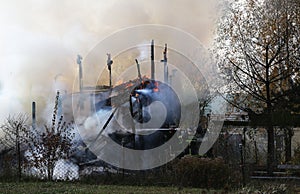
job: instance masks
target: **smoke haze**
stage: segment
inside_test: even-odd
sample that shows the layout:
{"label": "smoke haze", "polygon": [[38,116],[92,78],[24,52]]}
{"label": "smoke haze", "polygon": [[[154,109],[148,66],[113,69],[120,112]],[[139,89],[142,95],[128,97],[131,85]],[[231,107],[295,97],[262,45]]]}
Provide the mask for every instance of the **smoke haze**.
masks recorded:
{"label": "smoke haze", "polygon": [[192,0],[167,0],[163,1],[157,0],[150,1],[146,0],[89,0],[85,1],[73,0],[56,1],[52,0],[31,0],[25,1],[14,0],[1,2],[0,11],[0,23],[1,27],[0,36],[1,45],[0,50],[0,122],[10,114],[22,112],[30,113],[31,101],[37,101],[37,116],[45,118],[51,113],[56,90],[63,92],[72,92],[73,86],[78,71],[76,61],[77,54],[84,56],[100,41],[114,32],[123,28],[143,24],[162,24],[176,27],[190,33],[202,42],[208,48],[212,40],[212,32],[216,15],[216,1]]}

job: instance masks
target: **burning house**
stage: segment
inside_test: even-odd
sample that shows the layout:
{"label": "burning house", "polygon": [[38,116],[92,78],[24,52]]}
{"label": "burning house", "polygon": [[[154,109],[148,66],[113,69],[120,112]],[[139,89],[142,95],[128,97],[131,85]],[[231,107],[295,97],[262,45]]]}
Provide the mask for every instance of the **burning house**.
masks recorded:
{"label": "burning house", "polygon": [[[109,72],[109,86],[101,86],[89,87],[83,86],[82,67],[81,58],[79,55],[77,62],[79,66],[79,82],[80,92],[65,96],[64,109],[69,109],[69,105],[74,109],[69,117],[74,117],[80,136],[86,147],[84,152],[88,151],[93,153],[90,158],[90,161],[80,159],[82,166],[94,164],[103,165],[100,159],[111,157],[114,162],[113,166],[127,166],[119,163],[132,163],[132,156],[123,156],[123,161],[120,161],[120,155],[122,155],[123,149],[140,150],[152,150],[163,145],[173,137],[180,128],[179,124],[182,118],[182,114],[181,101],[169,82],[167,51],[167,45],[164,46],[163,57],[163,81],[159,81],[155,79],[154,41],[151,42],[151,71],[150,78],[141,74],[140,65],[136,59],[137,74],[137,78],[112,87],[111,74],[113,61],[110,54],[107,54],[107,65]],[[174,158],[178,153],[174,154],[176,151],[181,152],[182,148],[169,146],[162,152],[160,158],[165,158],[166,152]],[[117,146],[121,147],[121,151],[117,152],[113,149]],[[152,160],[149,158],[141,160]]]}
{"label": "burning house", "polygon": [[[127,143],[123,141],[124,136],[131,137],[128,143],[130,148],[139,150],[152,149],[161,145],[170,139],[174,133],[174,130],[179,126],[180,116],[181,113],[179,100],[172,88],[163,83],[149,79],[144,79],[134,87],[129,96],[129,108],[129,118],[125,119],[123,123],[131,122],[128,127],[131,131],[117,131],[109,135],[115,140],[115,141],[121,145],[121,141],[126,147]],[[155,112],[159,110],[166,113],[162,114]],[[159,106],[165,107],[166,110],[161,109]],[[160,116],[165,119],[161,121]]]}

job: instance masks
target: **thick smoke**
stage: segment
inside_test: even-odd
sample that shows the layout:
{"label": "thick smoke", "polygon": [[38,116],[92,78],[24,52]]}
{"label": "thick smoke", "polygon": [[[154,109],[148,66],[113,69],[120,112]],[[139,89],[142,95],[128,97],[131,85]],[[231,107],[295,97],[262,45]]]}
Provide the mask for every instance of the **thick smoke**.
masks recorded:
{"label": "thick smoke", "polygon": [[[173,26],[191,33],[208,47],[212,39],[213,22],[216,15],[215,2],[202,0],[198,1],[190,0],[185,1],[173,0],[159,1],[135,0],[125,1],[121,0],[81,1],[77,0],[71,1],[54,1],[50,0],[38,1],[34,0],[24,1],[11,0],[0,3],[0,23],[1,27],[0,38],[1,45],[0,50],[0,121],[9,115],[21,112],[30,113],[31,101],[37,101],[37,119],[49,121],[52,110],[56,90],[71,93],[73,88],[78,88],[76,79],[78,68],[76,61],[77,54],[84,56],[100,41],[112,33],[126,27],[142,24],[161,24]],[[85,72],[85,76],[94,72]],[[134,38],[134,36],[125,38]],[[84,67],[84,71],[88,69]]]}

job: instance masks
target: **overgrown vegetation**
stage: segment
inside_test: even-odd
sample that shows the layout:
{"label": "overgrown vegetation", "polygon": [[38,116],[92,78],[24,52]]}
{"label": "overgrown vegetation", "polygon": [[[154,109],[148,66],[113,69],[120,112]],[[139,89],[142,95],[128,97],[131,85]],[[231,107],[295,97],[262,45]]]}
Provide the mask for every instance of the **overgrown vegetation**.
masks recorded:
{"label": "overgrown vegetation", "polygon": [[143,185],[141,186],[119,185],[105,184],[107,185],[99,184],[88,184],[80,182],[56,182],[34,181],[30,181],[26,182],[17,183],[13,182],[0,182],[0,193],[46,193],[85,193],[124,193],[186,193],[219,194],[231,193],[234,194],[267,194],[271,193],[278,194],[293,194],[299,192],[300,187],[292,186],[290,184],[274,183],[269,182],[257,183],[250,184],[246,187],[238,189],[229,190],[225,189],[208,189],[192,188],[172,186],[147,186]]}
{"label": "overgrown vegetation", "polygon": [[53,173],[56,162],[61,159],[67,159],[70,155],[72,151],[72,141],[74,136],[73,131],[73,124],[67,122],[63,120],[63,116],[58,117],[59,92],[57,92],[51,125],[45,125],[43,130],[27,130],[25,133],[26,138],[26,142],[28,145],[28,156],[27,154],[28,166],[30,168],[36,168],[39,172],[41,176],[46,176],[48,180],[53,180]]}
{"label": "overgrown vegetation", "polygon": [[293,164],[295,164],[300,165],[300,144],[297,144],[297,145],[294,150],[294,155],[292,160]]}
{"label": "overgrown vegetation", "polygon": [[19,114],[15,116],[8,116],[8,117],[4,123],[0,128],[1,129],[1,133],[4,137],[0,138],[0,144],[4,147],[2,148],[3,164],[3,168],[4,172],[3,172],[7,177],[9,174],[14,175],[16,172],[14,169],[13,171],[13,166],[17,166],[17,174],[19,180],[20,178],[21,180],[23,162],[24,160],[23,155],[24,149],[24,145],[26,141],[26,137],[24,137],[24,132],[28,130],[27,119],[27,115],[23,114]]}
{"label": "overgrown vegetation", "polygon": [[193,187],[208,188],[223,188],[228,186],[234,178],[230,176],[231,172],[228,165],[226,165],[222,159],[217,158],[217,159],[202,158],[187,156],[177,161],[173,164],[174,178],[173,182],[177,185]]}
{"label": "overgrown vegetation", "polygon": [[144,193],[148,193],[146,194],[153,193],[162,193],[166,194],[171,193],[187,193],[192,194],[192,193],[196,194],[200,193],[207,194],[222,193],[222,190],[211,190],[192,188],[163,187],[153,186],[127,186],[105,185],[94,185],[78,183],[52,182],[30,182],[26,183],[18,183],[20,184],[12,183],[0,183],[0,193],[29,193],[35,194],[45,193],[43,194],[64,193],[85,194],[90,193],[105,194],[110,193],[110,194],[114,193],[118,194],[125,193],[140,193],[138,194]]}
{"label": "overgrown vegetation", "polygon": [[[44,128],[39,128],[35,129],[30,127],[27,123],[27,116],[23,114],[19,114],[16,116],[9,116],[5,122],[0,128],[3,136],[0,140],[2,147],[2,152],[0,158],[2,165],[2,175],[5,177],[14,177],[17,169],[17,174],[20,181],[22,173],[34,175],[37,175],[41,178],[46,178],[49,180],[53,180],[53,172],[55,165],[58,160],[68,158],[72,151],[72,143],[74,135],[73,132],[73,124],[65,122],[62,116],[58,117],[59,92],[57,92],[51,125],[45,125]],[[33,168],[38,172],[31,173]]]}
{"label": "overgrown vegetation", "polygon": [[[299,103],[295,92],[299,86],[300,81],[299,66],[300,62],[299,53],[300,12],[299,2],[295,0],[277,0],[273,1],[265,0],[264,1],[256,0],[244,1],[238,0],[236,1],[229,1],[229,7],[227,7],[225,16],[219,21],[215,48],[217,54],[219,68],[225,83],[223,88],[221,89],[225,99],[237,108],[248,112],[252,123],[256,122],[267,129],[268,141],[268,154],[267,159],[268,173],[272,174],[273,169],[276,164],[275,159],[275,140],[274,125],[292,126],[292,121],[290,118],[288,124],[282,115],[287,115],[291,118],[295,112],[292,107],[297,107]],[[287,138],[291,138],[292,133],[288,132]]]}
{"label": "overgrown vegetation", "polygon": [[85,183],[94,184],[110,184],[123,185],[146,186],[172,186],[180,188],[187,187],[215,189],[223,189],[227,190],[230,188],[235,188],[241,185],[241,175],[230,168],[222,159],[218,158],[217,159],[201,158],[197,156],[187,156],[180,159],[177,159],[163,166],[156,169],[139,172],[135,171],[126,171],[120,174],[105,172],[107,173],[95,175],[97,174],[82,177],[80,181]]}

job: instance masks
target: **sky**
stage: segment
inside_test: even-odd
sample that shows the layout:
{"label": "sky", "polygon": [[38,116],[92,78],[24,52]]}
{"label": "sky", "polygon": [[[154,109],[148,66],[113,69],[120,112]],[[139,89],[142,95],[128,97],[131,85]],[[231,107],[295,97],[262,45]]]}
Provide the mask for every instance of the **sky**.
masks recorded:
{"label": "sky", "polygon": [[209,1],[201,0],[123,0],[88,0],[84,1],[78,0],[13,0],[7,1],[1,0],[0,5],[0,45],[0,124],[9,114],[30,113],[31,102],[36,100],[38,114],[42,116],[47,117],[51,111],[56,90],[71,92],[77,72],[76,58],[78,53],[84,57],[101,41],[115,32],[133,26],[147,24],[156,24],[172,26],[189,33],[201,42],[204,46],[209,48],[213,39],[214,23],[217,15],[216,0]]}

